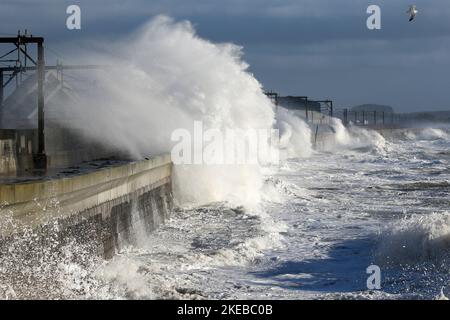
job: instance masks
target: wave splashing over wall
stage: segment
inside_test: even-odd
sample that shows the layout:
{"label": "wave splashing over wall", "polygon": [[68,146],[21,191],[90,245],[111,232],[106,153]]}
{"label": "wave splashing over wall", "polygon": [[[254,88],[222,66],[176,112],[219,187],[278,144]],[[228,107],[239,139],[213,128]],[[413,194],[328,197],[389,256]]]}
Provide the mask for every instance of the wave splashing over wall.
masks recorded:
{"label": "wave splashing over wall", "polygon": [[[230,43],[218,44],[212,43],[197,36],[190,22],[175,22],[167,16],[158,16],[112,48],[105,46],[95,55],[90,56],[87,61],[99,61],[112,68],[98,72],[96,80],[90,88],[85,88],[83,97],[78,97],[79,104],[66,109],[73,119],[72,125],[81,127],[88,137],[119,150],[124,150],[133,158],[138,159],[150,154],[169,152],[174,144],[170,135],[177,129],[183,128],[193,133],[194,121],[202,121],[204,130],[216,129],[223,133],[227,130],[270,130],[276,127],[274,106],[264,93],[261,85],[248,70],[248,66],[242,59],[242,48]],[[202,164],[198,166],[175,166],[175,192],[180,203],[188,202],[200,204],[215,201],[231,201],[237,205],[253,205],[259,201],[258,191],[262,185],[259,165],[239,166],[222,165],[210,166]],[[305,126],[299,137],[308,137],[309,128]],[[296,145],[300,143],[296,137],[291,137]],[[306,146],[311,142],[305,141]]]}

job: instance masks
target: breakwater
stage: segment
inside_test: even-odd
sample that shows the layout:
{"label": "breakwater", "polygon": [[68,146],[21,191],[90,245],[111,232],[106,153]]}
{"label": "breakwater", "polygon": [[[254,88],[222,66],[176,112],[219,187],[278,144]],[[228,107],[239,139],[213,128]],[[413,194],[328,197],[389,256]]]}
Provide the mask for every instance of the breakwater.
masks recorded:
{"label": "breakwater", "polygon": [[[122,244],[135,242],[133,229],[138,227],[149,232],[153,230],[168,218],[172,209],[172,191],[171,182],[172,164],[169,155],[165,154],[140,161],[117,165],[78,174],[54,178],[33,179],[29,181],[4,183],[0,184],[0,197],[2,201],[0,209],[0,220],[5,221],[0,228],[0,234],[3,242],[7,241],[12,235],[25,229],[44,229],[50,224],[57,220],[60,225],[61,233],[69,233],[82,240],[95,242],[98,252],[106,257],[110,257],[119,249]],[[89,239],[85,238],[89,234]]]}

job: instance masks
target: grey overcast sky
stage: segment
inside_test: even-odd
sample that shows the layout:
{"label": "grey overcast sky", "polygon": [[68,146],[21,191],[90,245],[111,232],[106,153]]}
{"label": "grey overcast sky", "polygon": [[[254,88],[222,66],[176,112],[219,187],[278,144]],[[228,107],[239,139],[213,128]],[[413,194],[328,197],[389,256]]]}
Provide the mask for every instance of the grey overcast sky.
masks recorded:
{"label": "grey overcast sky", "polygon": [[[0,31],[3,35],[27,28],[35,35],[45,36],[47,45],[57,54],[68,50],[82,40],[96,37],[111,38],[131,32],[154,15],[165,14],[179,20],[186,19],[192,22],[200,36],[216,42],[233,42],[244,47],[245,59],[250,65],[250,70],[265,87],[287,95],[307,95],[313,98],[330,98],[335,100],[338,107],[343,107],[366,103],[390,104],[400,111],[435,110],[450,110],[449,74],[450,68],[450,0],[387,0],[383,1],[337,0],[132,0],[85,0],[81,1],[49,0],[0,0]],[[65,26],[66,6],[77,3],[82,9],[82,31],[68,31]],[[380,5],[382,12],[382,30],[370,31],[366,28],[366,9],[371,4]],[[417,5],[419,13],[415,22],[409,23],[406,11],[412,2]],[[51,52],[46,55],[51,60]]]}

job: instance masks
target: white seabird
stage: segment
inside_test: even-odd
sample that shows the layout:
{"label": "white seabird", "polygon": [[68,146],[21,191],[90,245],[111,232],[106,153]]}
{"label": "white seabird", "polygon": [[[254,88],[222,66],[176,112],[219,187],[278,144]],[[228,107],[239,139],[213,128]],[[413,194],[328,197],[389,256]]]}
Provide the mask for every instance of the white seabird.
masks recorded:
{"label": "white seabird", "polygon": [[410,20],[410,22],[414,20],[418,12],[417,7],[416,9],[416,5],[411,5],[408,11],[407,12],[410,16],[409,22]]}

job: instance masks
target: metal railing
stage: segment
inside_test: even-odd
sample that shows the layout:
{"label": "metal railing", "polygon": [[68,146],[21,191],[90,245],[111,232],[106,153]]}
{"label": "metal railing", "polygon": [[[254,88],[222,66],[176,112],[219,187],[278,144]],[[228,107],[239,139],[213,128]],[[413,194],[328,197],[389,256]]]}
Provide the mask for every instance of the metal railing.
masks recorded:
{"label": "metal railing", "polygon": [[402,116],[399,114],[394,112],[378,111],[353,111],[346,109],[336,111],[334,116],[342,120],[345,125],[350,124],[360,126],[369,126],[373,127],[382,126],[399,126],[402,122]]}

